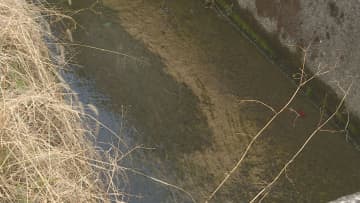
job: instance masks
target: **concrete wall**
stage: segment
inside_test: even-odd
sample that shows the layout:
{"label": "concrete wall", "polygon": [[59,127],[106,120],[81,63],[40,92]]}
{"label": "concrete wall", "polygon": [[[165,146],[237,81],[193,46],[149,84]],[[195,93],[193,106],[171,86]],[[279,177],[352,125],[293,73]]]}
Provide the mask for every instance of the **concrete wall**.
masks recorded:
{"label": "concrete wall", "polygon": [[[321,77],[321,80],[334,89],[336,93],[340,96],[341,92],[338,87],[338,83],[343,87],[347,87],[351,81],[355,81],[350,95],[346,101],[346,105],[351,112],[360,117],[360,15],[360,0],[238,0],[240,7],[249,11],[255,19],[268,33],[276,36],[283,45],[295,44],[305,46],[312,42],[309,54],[307,66],[313,71],[316,71],[319,64],[328,65],[331,70],[329,74]],[[292,52],[295,48],[289,47]]]}

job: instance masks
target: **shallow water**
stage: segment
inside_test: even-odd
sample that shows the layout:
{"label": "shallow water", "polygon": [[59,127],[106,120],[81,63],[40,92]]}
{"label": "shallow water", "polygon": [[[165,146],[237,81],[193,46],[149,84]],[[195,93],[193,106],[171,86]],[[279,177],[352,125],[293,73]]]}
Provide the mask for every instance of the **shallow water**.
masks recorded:
{"label": "shallow water", "polygon": [[[198,201],[203,202],[237,160],[251,138],[271,116],[271,112],[259,105],[240,103],[241,99],[258,99],[278,109],[287,101],[295,86],[277,67],[265,59],[250,42],[245,39],[224,18],[212,9],[206,9],[201,1],[187,0],[178,1],[162,0],[143,1],[139,0],[103,0],[103,6],[98,5],[92,9],[85,9],[73,16],[79,24],[74,37],[78,42],[100,48],[125,53],[127,56],[86,48],[79,48],[76,59],[80,66],[72,81],[83,81],[73,86],[81,96],[84,103],[92,103],[100,109],[100,119],[123,137],[130,147],[141,145],[145,147],[132,153],[122,164],[185,189]],[[312,141],[303,153],[288,169],[285,177],[280,180],[263,201],[268,202],[323,202],[360,190],[360,184],[360,155],[346,140],[344,134],[320,132]],[[284,112],[262,136],[241,167],[216,195],[213,202],[246,202],[272,178],[317,125],[319,118],[319,107],[314,106],[304,95],[299,95],[290,107],[305,112],[305,117],[299,118],[293,126],[294,115],[291,111]],[[191,202],[186,194],[173,188],[157,183],[146,177],[129,173],[129,202]],[[104,130],[100,134],[102,141],[117,145],[118,140]],[[90,1],[80,0],[73,3],[73,9],[87,8],[91,5]]]}

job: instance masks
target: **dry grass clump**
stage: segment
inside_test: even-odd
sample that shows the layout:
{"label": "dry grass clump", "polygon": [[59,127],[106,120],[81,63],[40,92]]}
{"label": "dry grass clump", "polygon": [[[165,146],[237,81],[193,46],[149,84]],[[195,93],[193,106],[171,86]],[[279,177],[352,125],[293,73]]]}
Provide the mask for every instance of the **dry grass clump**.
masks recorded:
{"label": "dry grass clump", "polygon": [[104,161],[103,155],[96,151],[88,135],[92,133],[82,124],[82,113],[77,102],[72,99],[71,93],[62,82],[61,78],[56,74],[56,67],[49,58],[50,52],[44,41],[44,36],[49,34],[43,30],[41,13],[45,15],[49,14],[39,3],[35,4],[25,0],[1,0],[0,5],[0,99],[0,202],[104,202],[112,200],[121,200],[122,194],[118,193],[112,181],[114,174],[118,169],[115,164]]}

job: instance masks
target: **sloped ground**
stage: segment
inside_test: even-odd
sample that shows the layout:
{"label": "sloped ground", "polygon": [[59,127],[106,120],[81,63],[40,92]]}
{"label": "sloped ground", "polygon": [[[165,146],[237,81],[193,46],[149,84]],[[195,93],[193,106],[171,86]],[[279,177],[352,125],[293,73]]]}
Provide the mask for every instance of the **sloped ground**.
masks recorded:
{"label": "sloped ground", "polygon": [[57,72],[60,67],[54,65],[50,58],[50,52],[42,37],[51,38],[51,34],[44,30],[45,25],[41,25],[43,16],[59,16],[55,12],[48,10],[40,3],[35,4],[24,0],[2,0],[0,4],[0,65],[0,88],[1,94],[0,121],[0,202],[93,202],[108,201],[122,198],[122,195],[113,188],[112,179],[109,175],[108,171],[116,172],[118,168],[103,160],[88,137],[92,132],[82,124],[83,115],[80,106]]}

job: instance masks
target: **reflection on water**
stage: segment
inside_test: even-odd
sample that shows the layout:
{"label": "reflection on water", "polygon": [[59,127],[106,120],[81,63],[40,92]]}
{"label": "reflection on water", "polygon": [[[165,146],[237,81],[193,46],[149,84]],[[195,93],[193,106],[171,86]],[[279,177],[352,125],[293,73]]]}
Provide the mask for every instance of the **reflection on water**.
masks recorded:
{"label": "reflection on water", "polygon": [[[266,109],[256,105],[243,105],[239,100],[252,98],[261,100],[277,108],[284,104],[294,88],[293,84],[272,64],[259,54],[256,49],[228,24],[222,17],[212,10],[203,8],[202,1],[186,0],[179,1],[161,0],[144,1],[140,0],[103,0],[105,7],[97,6],[97,13],[87,9],[74,16],[80,25],[73,37],[80,42],[97,47],[120,52],[136,57],[137,59],[86,48],[80,48],[76,59],[82,67],[78,71],[77,76],[80,80],[91,81],[91,85],[85,85],[90,91],[79,89],[79,93],[100,108],[100,118],[117,131],[124,128],[124,136],[130,147],[142,144],[148,148],[135,151],[123,164],[186,189],[198,200],[203,201],[221,180],[226,172],[234,165],[249,140],[271,115]],[[342,134],[320,133],[311,143],[301,157],[288,169],[287,176],[281,179],[264,201],[269,202],[323,202],[358,190],[360,186],[360,174],[356,171],[360,164],[358,154],[345,140]],[[251,152],[243,165],[215,197],[214,202],[246,202],[268,181],[273,177],[282,166],[284,162],[299,146],[316,125],[320,113],[305,97],[299,96],[291,107],[305,111],[306,116],[298,120],[295,127],[291,124],[294,116],[291,112],[286,112],[267,130]],[[185,202],[189,201],[185,194],[137,175],[129,173],[129,187],[127,192],[131,194],[130,202]],[[74,8],[87,8],[91,2],[84,0],[74,1]],[[104,142],[116,142],[111,135],[101,133]],[[127,112],[124,123],[122,115],[125,110]]]}

